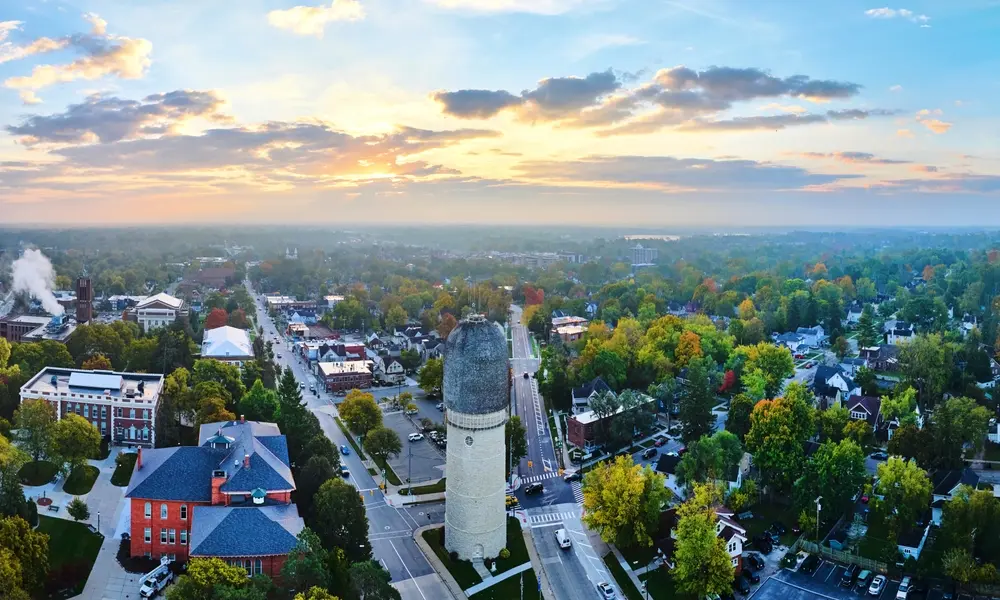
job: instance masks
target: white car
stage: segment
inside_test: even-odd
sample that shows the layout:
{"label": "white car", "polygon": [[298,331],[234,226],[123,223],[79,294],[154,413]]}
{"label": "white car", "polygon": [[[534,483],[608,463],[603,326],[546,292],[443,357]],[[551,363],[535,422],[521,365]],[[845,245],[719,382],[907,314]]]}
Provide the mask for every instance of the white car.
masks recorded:
{"label": "white car", "polygon": [[423,434],[419,433],[413,433],[408,436],[408,440],[411,442],[415,442],[424,439],[424,438]]}
{"label": "white car", "polygon": [[886,582],[886,577],[880,574],[875,577],[870,585],[868,590],[868,594],[872,596],[879,596],[882,592],[885,586]]}
{"label": "white car", "polygon": [[904,576],[901,581],[896,595],[896,600],[907,600],[911,579],[909,576]]}
{"label": "white car", "polygon": [[604,600],[613,600],[617,597],[614,589],[609,583],[601,581],[597,584],[597,588],[601,595]]}

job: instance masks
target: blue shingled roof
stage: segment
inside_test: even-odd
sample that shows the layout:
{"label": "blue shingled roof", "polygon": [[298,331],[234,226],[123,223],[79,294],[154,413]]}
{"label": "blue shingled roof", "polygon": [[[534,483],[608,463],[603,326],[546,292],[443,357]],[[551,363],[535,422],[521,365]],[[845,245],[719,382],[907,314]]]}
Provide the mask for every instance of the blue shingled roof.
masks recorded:
{"label": "blue shingled roof", "polygon": [[[250,469],[245,468],[241,460],[238,468],[231,473],[228,479],[221,487],[221,491],[229,493],[236,492],[250,492],[257,488],[263,488],[267,490],[290,490],[296,488],[289,473],[287,477],[274,468],[274,465],[270,463],[266,454],[256,452],[250,455]],[[270,458],[273,462],[277,462],[272,455]]]}
{"label": "blue shingled roof", "polygon": [[224,455],[224,451],[203,447],[177,447],[142,451],[142,469],[137,463],[125,496],[132,498],[148,498],[160,500],[195,501],[211,501],[211,474],[218,466]]}
{"label": "blue shingled roof", "polygon": [[284,465],[290,465],[290,460],[288,455],[287,442],[284,435],[279,436],[257,437],[257,440],[262,444],[281,461]]}
{"label": "blue shingled roof", "polygon": [[246,507],[200,506],[194,508],[191,535],[191,556],[229,557],[240,556],[270,556],[287,554],[295,547],[297,534],[305,527],[294,505],[282,506]]}

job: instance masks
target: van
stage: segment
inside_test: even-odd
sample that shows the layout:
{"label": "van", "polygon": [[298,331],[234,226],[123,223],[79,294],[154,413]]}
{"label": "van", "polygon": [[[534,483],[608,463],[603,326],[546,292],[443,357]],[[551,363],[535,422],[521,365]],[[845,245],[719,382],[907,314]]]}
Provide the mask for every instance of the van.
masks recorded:
{"label": "van", "polygon": [[860,569],[858,565],[852,564],[847,566],[842,576],[840,584],[843,587],[851,587],[854,583],[857,575]]}
{"label": "van", "polygon": [[896,594],[896,600],[907,600],[908,595],[910,587],[911,580],[910,576],[904,576],[901,581],[898,590]]}
{"label": "van", "polygon": [[862,592],[866,590],[870,584],[870,580],[872,577],[872,572],[868,570],[862,570],[858,575],[856,585],[856,589]]}
{"label": "van", "polygon": [[561,549],[568,549],[571,545],[571,541],[565,528],[560,529],[556,530],[555,535],[557,541]]}

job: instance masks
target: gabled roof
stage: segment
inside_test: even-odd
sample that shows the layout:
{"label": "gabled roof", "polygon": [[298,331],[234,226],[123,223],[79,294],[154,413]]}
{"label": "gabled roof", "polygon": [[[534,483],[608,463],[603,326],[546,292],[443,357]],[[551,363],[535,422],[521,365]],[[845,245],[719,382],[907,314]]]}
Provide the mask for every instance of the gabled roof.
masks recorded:
{"label": "gabled roof", "polygon": [[248,334],[245,330],[228,326],[224,326],[204,331],[201,354],[205,358],[250,357],[254,356],[252,346]]}
{"label": "gabled roof", "polygon": [[863,412],[867,414],[865,419],[874,427],[878,424],[880,416],[881,399],[873,396],[858,396],[854,395],[849,398],[846,406],[850,412]]}
{"label": "gabled roof", "polygon": [[601,393],[611,390],[610,388],[606,383],[601,377],[597,377],[579,387],[572,390],[572,398],[589,398],[594,392]]}
{"label": "gabled roof", "polygon": [[146,298],[137,303],[137,308],[145,308],[155,304],[161,304],[169,308],[178,309],[182,306],[183,301],[168,294],[163,292]]}
{"label": "gabled roof", "polygon": [[968,485],[975,488],[978,485],[980,478],[976,472],[968,468],[958,470],[935,470],[931,476],[933,488],[933,494],[939,496],[949,496],[954,489],[960,485]]}
{"label": "gabled roof", "polygon": [[[198,433],[204,448],[209,442],[207,432],[219,432],[235,440],[225,452],[224,458],[215,469],[226,471],[227,479],[220,491],[227,493],[250,492],[258,487],[270,491],[295,489],[295,484],[290,470],[286,438],[280,432],[275,424],[267,423],[230,421],[203,425]],[[248,454],[250,458],[249,469],[244,464],[244,459]]]}
{"label": "gabled roof", "polygon": [[656,465],[656,471],[666,474],[675,474],[677,466],[682,458],[678,456],[667,454],[661,454]]}
{"label": "gabled roof", "polygon": [[190,556],[226,557],[237,556],[272,556],[288,554],[295,546],[297,536],[305,526],[295,505],[276,505],[272,506],[197,506],[193,508],[190,547]]}
{"label": "gabled roof", "polygon": [[153,449],[142,452],[141,468],[137,461],[125,496],[129,498],[200,502],[211,502],[211,475],[225,455],[225,451],[206,447],[180,446],[182,447]]}
{"label": "gabled roof", "polygon": [[802,335],[795,333],[788,332],[779,335],[776,339],[780,342],[800,342],[804,339]]}

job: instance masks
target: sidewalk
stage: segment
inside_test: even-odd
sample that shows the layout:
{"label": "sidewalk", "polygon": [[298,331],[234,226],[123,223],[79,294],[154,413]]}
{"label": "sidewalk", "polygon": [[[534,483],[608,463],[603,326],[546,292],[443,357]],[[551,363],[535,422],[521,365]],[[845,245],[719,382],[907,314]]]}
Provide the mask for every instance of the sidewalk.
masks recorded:
{"label": "sidewalk", "polygon": [[553,591],[547,574],[534,546],[534,541],[530,529],[525,529],[522,524],[522,534],[529,558],[532,567],[538,580],[544,600],[554,600],[556,596]]}
{"label": "sidewalk", "polygon": [[[620,565],[624,570],[632,582],[637,591],[641,592],[644,588],[636,573],[632,571],[631,567],[628,562],[614,545],[609,545]],[[622,592],[626,597],[629,594],[624,590]]]}
{"label": "sidewalk", "polygon": [[443,527],[443,525],[437,524],[420,527],[413,532],[413,537],[421,551],[434,570],[441,578],[453,599],[451,600],[464,600],[467,596],[452,575],[423,538],[423,532],[433,529]]}
{"label": "sidewalk", "polygon": [[529,561],[497,575],[484,578],[482,582],[471,587],[465,590],[465,594],[470,596],[494,585],[513,576],[521,573],[532,568],[531,562]]}

